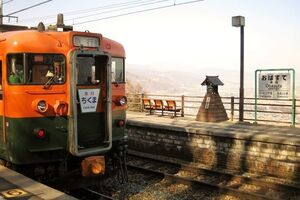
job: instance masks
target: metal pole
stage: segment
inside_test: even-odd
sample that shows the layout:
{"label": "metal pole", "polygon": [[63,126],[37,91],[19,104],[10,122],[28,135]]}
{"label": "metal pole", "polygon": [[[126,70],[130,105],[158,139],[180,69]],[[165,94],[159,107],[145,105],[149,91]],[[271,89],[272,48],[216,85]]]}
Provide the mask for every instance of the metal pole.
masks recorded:
{"label": "metal pole", "polygon": [[[141,93],[140,106],[141,104],[141,112],[144,112],[144,108],[143,101],[145,95],[143,94],[145,93]],[[151,106],[150,105],[150,107],[151,107]]]}
{"label": "metal pole", "polygon": [[244,26],[241,26],[240,33],[241,37],[240,48],[240,89],[239,106],[239,121],[241,121],[242,122],[244,118]]}
{"label": "metal pole", "polygon": [[255,73],[255,107],[254,105],[255,111],[255,123],[257,123],[257,72],[260,70],[256,70]]}
{"label": "metal pole", "polygon": [[292,94],[292,119],[291,124],[292,122],[292,127],[295,127],[295,116],[296,106],[295,91],[295,71],[296,70],[292,69],[293,75],[293,80],[292,91],[293,89]]}
{"label": "metal pole", "polygon": [[184,95],[182,95],[181,98],[181,110],[182,108],[181,112],[181,116],[184,117],[184,111],[185,101],[184,103],[185,99],[184,101]]}
{"label": "metal pole", "polygon": [[234,119],[234,98],[232,95],[231,100],[231,121],[235,120]]}
{"label": "metal pole", "polygon": [[296,99],[294,99],[296,98],[292,99],[293,103],[292,118],[292,127],[295,127],[295,123],[296,113]]}
{"label": "metal pole", "polygon": [[3,2],[4,1],[0,0],[0,25],[4,24],[3,23]]}

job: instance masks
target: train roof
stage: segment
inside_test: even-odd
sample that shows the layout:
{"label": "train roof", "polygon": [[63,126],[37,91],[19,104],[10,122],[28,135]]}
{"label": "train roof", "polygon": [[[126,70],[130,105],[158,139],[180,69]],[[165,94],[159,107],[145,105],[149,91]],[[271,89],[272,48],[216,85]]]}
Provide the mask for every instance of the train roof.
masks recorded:
{"label": "train roof", "polygon": [[[43,31],[33,30],[23,27],[17,27],[17,29],[13,29],[10,27],[4,32],[0,33],[0,42],[1,52],[4,48],[8,52],[50,52],[67,52],[71,49],[76,48],[73,43],[73,36],[77,35],[81,36],[94,37],[98,37],[100,40],[100,46],[103,51],[109,53],[113,56],[120,57],[125,57],[125,51],[123,45],[115,41],[105,37],[98,33],[83,32],[75,31]],[[4,29],[2,24],[0,27],[0,32]],[[12,29],[14,31],[9,31],[8,29]]]}
{"label": "train roof", "polygon": [[[125,50],[122,44],[118,42],[108,38],[104,37],[103,38],[103,43],[104,49],[110,49],[110,51],[109,51],[112,55],[122,57],[126,57]],[[119,53],[124,52],[121,54]]]}

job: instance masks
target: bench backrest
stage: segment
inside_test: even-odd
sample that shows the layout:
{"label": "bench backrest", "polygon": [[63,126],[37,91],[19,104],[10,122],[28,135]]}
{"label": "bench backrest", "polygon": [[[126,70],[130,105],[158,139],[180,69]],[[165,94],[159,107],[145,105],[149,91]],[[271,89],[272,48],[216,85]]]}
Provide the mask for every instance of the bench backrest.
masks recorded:
{"label": "bench backrest", "polygon": [[142,101],[143,101],[143,105],[146,106],[151,106],[151,100],[147,98],[143,98]]}
{"label": "bench backrest", "polygon": [[163,101],[159,99],[154,99],[155,106],[156,108],[160,108],[161,107],[162,109],[163,105]]}
{"label": "bench backrest", "polygon": [[166,100],[166,101],[168,108],[174,108],[172,109],[176,108],[176,101],[172,100]]}

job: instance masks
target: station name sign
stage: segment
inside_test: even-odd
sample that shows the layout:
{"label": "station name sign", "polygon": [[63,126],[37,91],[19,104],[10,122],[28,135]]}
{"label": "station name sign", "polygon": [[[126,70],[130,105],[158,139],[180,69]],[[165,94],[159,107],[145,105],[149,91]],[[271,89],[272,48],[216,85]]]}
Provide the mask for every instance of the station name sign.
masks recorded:
{"label": "station name sign", "polygon": [[270,73],[263,73],[259,74],[258,94],[259,98],[274,99],[287,99],[291,98],[290,76],[290,73],[274,73],[268,72]]}

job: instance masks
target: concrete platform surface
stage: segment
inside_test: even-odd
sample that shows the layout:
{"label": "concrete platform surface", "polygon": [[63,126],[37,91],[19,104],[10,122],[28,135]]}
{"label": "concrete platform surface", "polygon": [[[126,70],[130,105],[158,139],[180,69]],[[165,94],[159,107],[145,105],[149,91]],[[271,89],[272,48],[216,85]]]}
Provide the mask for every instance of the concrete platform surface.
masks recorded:
{"label": "concrete platform surface", "polygon": [[216,123],[206,122],[199,122],[194,120],[190,118],[180,117],[176,117],[172,118],[169,116],[149,115],[148,113],[132,112],[127,112],[127,124],[132,125],[139,126],[147,128],[148,127],[150,128],[154,126],[159,127],[166,130],[177,131],[192,133],[200,133],[200,134],[221,136],[255,141],[268,142],[291,145],[300,146],[300,128],[295,128],[287,126],[268,125],[258,124],[253,124],[246,122],[241,123],[237,122],[233,122],[229,121]]}
{"label": "concrete platform surface", "polygon": [[43,200],[41,199],[50,200],[75,200],[76,198],[70,196],[59,191],[42,184],[24,176],[24,175],[20,174],[5,167],[0,166],[0,200],[8,199],[12,200],[16,199],[21,200]]}

